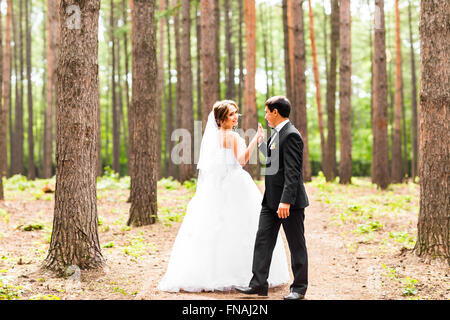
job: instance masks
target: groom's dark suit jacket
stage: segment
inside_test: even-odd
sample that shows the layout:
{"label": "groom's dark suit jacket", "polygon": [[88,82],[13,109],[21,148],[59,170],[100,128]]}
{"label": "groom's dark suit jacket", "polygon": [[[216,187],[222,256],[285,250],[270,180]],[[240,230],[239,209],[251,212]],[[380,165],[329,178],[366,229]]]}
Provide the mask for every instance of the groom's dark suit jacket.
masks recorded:
{"label": "groom's dark suit jacket", "polygon": [[259,148],[266,158],[265,191],[262,204],[274,210],[278,209],[279,203],[287,203],[291,204],[290,211],[307,207],[309,204],[303,181],[302,171],[303,157],[303,141],[301,136],[297,129],[288,121],[275,137],[272,145],[271,138],[266,142],[261,143]]}

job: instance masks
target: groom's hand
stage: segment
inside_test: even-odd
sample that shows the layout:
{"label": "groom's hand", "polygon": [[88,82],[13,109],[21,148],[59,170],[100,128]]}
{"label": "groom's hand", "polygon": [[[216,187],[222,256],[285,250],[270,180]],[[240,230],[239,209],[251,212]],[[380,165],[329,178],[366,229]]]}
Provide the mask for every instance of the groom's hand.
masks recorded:
{"label": "groom's hand", "polygon": [[290,204],[284,203],[280,203],[279,206],[277,213],[278,213],[278,217],[283,219],[288,217],[289,215]]}

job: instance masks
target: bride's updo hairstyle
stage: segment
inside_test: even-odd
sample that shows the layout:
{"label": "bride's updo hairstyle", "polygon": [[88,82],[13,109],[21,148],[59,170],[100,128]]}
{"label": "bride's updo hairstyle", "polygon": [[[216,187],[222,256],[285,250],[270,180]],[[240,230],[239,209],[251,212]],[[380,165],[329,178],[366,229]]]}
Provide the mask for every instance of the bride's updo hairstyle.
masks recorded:
{"label": "bride's updo hairstyle", "polygon": [[223,101],[218,101],[214,104],[213,109],[215,119],[218,127],[220,128],[222,123],[226,120],[229,114],[229,106],[234,106],[238,112],[238,109],[236,102],[230,100],[221,100]]}

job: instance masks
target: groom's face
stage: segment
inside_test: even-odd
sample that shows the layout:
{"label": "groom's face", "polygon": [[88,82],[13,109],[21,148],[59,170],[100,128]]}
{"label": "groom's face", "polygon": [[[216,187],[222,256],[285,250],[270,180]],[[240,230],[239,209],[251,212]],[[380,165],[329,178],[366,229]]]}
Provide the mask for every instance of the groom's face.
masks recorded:
{"label": "groom's face", "polygon": [[272,113],[269,108],[266,105],[265,107],[265,118],[267,121],[269,126],[273,128],[276,127],[275,123],[276,123],[278,115],[277,109],[274,109]]}

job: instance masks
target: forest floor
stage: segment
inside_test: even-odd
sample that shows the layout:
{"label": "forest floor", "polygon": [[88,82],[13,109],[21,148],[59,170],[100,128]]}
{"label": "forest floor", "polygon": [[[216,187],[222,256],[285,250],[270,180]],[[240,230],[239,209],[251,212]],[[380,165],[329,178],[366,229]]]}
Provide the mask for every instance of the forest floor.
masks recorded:
{"label": "forest floor", "polygon": [[[54,194],[41,192],[43,187],[54,180],[28,181],[19,175],[4,181],[6,200],[0,203],[0,299],[190,299],[251,299],[235,291],[228,292],[172,293],[160,292],[156,288],[166,269],[172,245],[182,221],[187,204],[195,191],[195,183],[180,184],[174,180],[164,179],[158,182],[158,223],[140,228],[129,228],[126,224],[130,204],[126,202],[128,196],[129,176],[119,179],[113,174],[99,179],[97,189],[99,224],[99,237],[106,264],[102,270],[76,272],[66,278],[59,278],[52,274],[40,270],[41,263],[45,259],[50,242],[53,216]],[[311,205],[305,211],[305,231],[309,262],[309,284],[306,300],[345,300],[419,299],[450,300],[450,270],[445,262],[435,260],[426,261],[413,254],[419,206],[419,186],[412,183],[390,186],[387,191],[379,191],[367,178],[353,178],[353,185],[342,186],[337,183],[326,183],[322,177],[315,177],[312,182],[305,184]],[[289,290],[289,284],[276,288],[270,289],[268,299],[281,299]],[[258,186],[263,190],[263,182],[257,181]]]}

